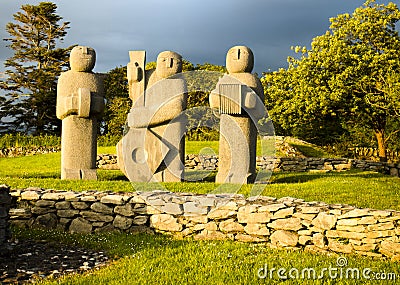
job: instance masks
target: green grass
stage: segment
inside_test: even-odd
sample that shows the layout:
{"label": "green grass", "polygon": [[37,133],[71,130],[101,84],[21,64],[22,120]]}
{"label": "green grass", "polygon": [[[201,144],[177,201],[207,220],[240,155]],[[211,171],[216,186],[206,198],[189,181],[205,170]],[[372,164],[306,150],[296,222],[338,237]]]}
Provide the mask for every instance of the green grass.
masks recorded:
{"label": "green grass", "polygon": [[104,146],[102,147],[98,147],[98,154],[116,154],[116,146]]}
{"label": "green grass", "polygon": [[[323,268],[336,267],[337,255],[312,254],[301,251],[279,250],[269,249],[265,245],[247,244],[230,241],[195,241],[190,239],[178,240],[159,235],[133,235],[121,233],[94,234],[90,235],[67,234],[63,232],[14,229],[14,237],[22,239],[32,239],[57,241],[61,244],[70,244],[98,250],[104,250],[115,259],[109,266],[82,274],[69,275],[55,280],[42,280],[38,284],[361,284],[376,284],[376,281],[339,279],[333,280],[328,277],[318,280],[297,279],[284,281],[279,279],[275,273],[273,278],[259,279],[256,272],[262,267],[295,269],[313,268],[319,273]],[[262,194],[277,197],[291,196],[309,201],[322,201],[330,203],[343,203],[363,207],[400,210],[400,179],[372,172],[349,171],[338,173],[274,173]],[[147,184],[132,185],[118,170],[98,170],[99,181],[74,181],[60,180],[60,153],[54,153],[27,157],[0,158],[0,184],[5,183],[14,188],[20,188],[32,186],[64,190],[92,190],[133,191],[135,186],[155,186]],[[383,272],[400,274],[398,263],[358,256],[346,255],[349,268],[370,268],[375,272]],[[219,185],[211,182],[190,182],[185,183],[164,183],[160,185],[171,191],[178,192],[209,193]],[[245,194],[250,192],[252,185],[244,185],[239,192]],[[212,181],[216,173],[212,173],[204,181]],[[99,148],[99,152],[110,153],[108,148]],[[196,176],[198,172],[191,172],[187,175]],[[383,284],[395,284],[391,282]]]}
{"label": "green grass", "polygon": [[284,140],[290,145],[300,151],[303,155],[307,157],[328,158],[337,157],[331,153],[326,152],[324,149],[313,144],[291,137],[285,137]]}
{"label": "green grass", "polygon": [[[313,268],[318,274],[325,268],[337,268],[337,259],[339,255],[334,254],[328,255],[295,251],[271,249],[262,244],[248,244],[230,241],[196,241],[188,239],[178,240],[166,236],[156,235],[133,235],[121,233],[94,234],[90,235],[69,234],[53,231],[15,229],[14,234],[17,238],[27,238],[39,240],[49,240],[97,250],[104,250],[115,260],[108,266],[82,274],[74,274],[55,279],[41,280],[38,284],[204,284],[376,284],[377,281],[364,279],[356,280],[343,278],[331,279],[326,271],[323,279],[318,280],[310,279],[296,279],[280,280],[275,272],[279,268],[284,268],[288,271],[293,268],[301,272],[305,268]],[[397,263],[352,255],[345,255],[349,265],[343,268],[356,268],[361,271],[365,268],[369,268],[374,272],[380,272],[400,274],[400,268]],[[268,277],[264,279],[258,278],[257,273],[260,269],[265,267],[270,270],[274,267],[273,278]],[[381,284],[395,284],[391,282]]]}
{"label": "green grass", "polygon": [[[400,210],[400,178],[393,177],[373,172],[348,171],[344,172],[318,173],[313,172],[295,173],[273,173],[269,185],[257,186],[264,187],[262,195],[277,197],[289,196],[304,199],[308,201],[323,201],[329,203],[340,203],[349,204],[359,207],[366,207],[380,209],[389,209]],[[7,184],[14,188],[39,187],[53,189],[82,191],[86,190],[113,191],[122,191],[127,192],[136,190],[153,189],[166,189],[173,192],[190,192],[202,194],[209,193],[215,190],[220,185],[213,183],[215,174],[210,172],[208,177],[204,178],[205,182],[167,183],[155,184],[139,183],[131,184],[120,170],[98,170],[98,181],[60,180],[60,153],[10,158],[0,158],[0,184]],[[253,185],[243,185],[240,190],[240,194],[248,195]],[[191,171],[186,173],[186,177],[193,177],[202,172]],[[98,148],[101,152],[108,148]]]}
{"label": "green grass", "polygon": [[185,152],[188,154],[197,154],[204,153],[200,150],[204,149],[203,151],[207,151],[204,148],[211,148],[217,155],[218,153],[219,141],[186,141],[185,146]]}

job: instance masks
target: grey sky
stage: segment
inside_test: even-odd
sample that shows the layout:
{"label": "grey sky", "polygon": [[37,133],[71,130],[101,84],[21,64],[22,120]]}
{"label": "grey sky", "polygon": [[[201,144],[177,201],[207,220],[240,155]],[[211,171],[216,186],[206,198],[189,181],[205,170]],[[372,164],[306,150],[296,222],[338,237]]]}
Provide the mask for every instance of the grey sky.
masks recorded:
{"label": "grey sky", "polygon": [[[116,0],[110,1],[88,0],[51,1],[58,5],[57,13],[71,23],[66,38],[59,46],[64,47],[74,44],[92,46],[97,52],[96,72],[106,72],[117,66],[126,65],[129,60],[128,50],[147,50],[147,61],[154,61],[158,53],[164,50],[174,50],[194,64],[208,62],[224,66],[226,50],[235,45],[248,45],[255,53],[255,71],[259,73],[287,66],[286,59],[288,55],[293,55],[290,46],[301,45],[309,46],[313,37],[323,34],[329,27],[329,18],[344,13],[352,13],[356,7],[362,6],[365,0],[204,0],[200,1],[184,0]],[[9,36],[5,31],[6,23],[12,21],[12,15],[17,12],[22,4],[37,4],[42,1],[28,0],[1,0],[0,21],[0,39]],[[0,49],[0,71],[4,70],[3,61],[12,55],[12,51],[5,47],[6,43],[1,40]]]}

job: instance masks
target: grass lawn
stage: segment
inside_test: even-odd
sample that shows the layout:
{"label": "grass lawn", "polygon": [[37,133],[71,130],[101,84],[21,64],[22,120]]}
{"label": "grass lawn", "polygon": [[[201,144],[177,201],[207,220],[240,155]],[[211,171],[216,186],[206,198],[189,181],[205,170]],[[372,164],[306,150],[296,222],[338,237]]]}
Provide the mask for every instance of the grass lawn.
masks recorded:
{"label": "grass lawn", "polygon": [[[342,269],[357,268],[360,272],[360,279],[346,279],[345,270],[342,277],[330,278],[335,276],[335,270],[331,276],[323,268],[338,268],[336,261],[340,256],[335,254],[327,255],[296,251],[271,249],[262,244],[251,244],[228,241],[196,241],[188,239],[178,240],[166,236],[156,235],[135,235],[116,233],[84,235],[72,234],[66,235],[60,232],[32,230],[15,230],[15,235],[20,238],[58,241],[65,244],[71,244],[99,250],[106,250],[109,255],[114,257],[114,261],[108,266],[79,275],[70,275],[54,280],[45,280],[36,284],[183,284],[228,284],[396,284],[391,280],[383,283],[363,278],[362,273],[364,269],[369,268],[371,272],[388,273],[395,273],[397,278],[400,278],[400,268],[398,263],[351,255],[346,255],[347,266]],[[288,277],[288,270],[297,270],[300,278],[283,280],[278,277],[277,272],[278,268],[284,268]],[[302,279],[301,271],[307,268],[313,268],[317,276],[309,278],[307,273]],[[322,271],[323,279],[317,279]],[[272,275],[262,276],[272,271]]]}
{"label": "grass lawn", "polygon": [[[272,196],[278,198],[288,196],[305,199],[307,201],[323,201],[329,203],[342,203],[354,205],[358,207],[366,207],[380,209],[391,209],[400,210],[400,178],[392,177],[373,172],[351,171],[347,172],[315,173],[311,172],[303,173],[273,173],[270,179],[271,184],[266,185],[261,195]],[[0,158],[0,184],[7,184],[14,188],[38,187],[62,190],[72,190],[81,191],[86,190],[133,191],[139,189],[143,190],[144,186],[150,187],[165,188],[170,191],[177,192],[210,193],[219,185],[211,182],[207,183],[198,182],[149,184],[138,183],[134,184],[130,183],[120,170],[98,170],[99,181],[84,181],[60,180],[60,152],[42,155],[11,158]],[[250,193],[252,185],[243,185],[238,193],[246,195]],[[99,153],[107,153],[110,147],[99,148]],[[212,181],[216,173],[210,173],[210,176],[203,180]],[[197,172],[186,172],[188,177],[193,176]]]}
{"label": "grass lawn", "polygon": [[[336,268],[337,255],[313,254],[301,251],[280,250],[270,249],[261,244],[247,244],[229,241],[212,241],[176,240],[166,236],[156,235],[132,235],[121,233],[96,234],[88,235],[69,234],[53,231],[26,230],[14,229],[14,236],[18,238],[29,238],[41,240],[51,240],[105,251],[115,259],[110,265],[100,269],[77,275],[69,275],[56,280],[41,280],[39,284],[377,284],[376,280],[337,278],[332,280],[326,271],[323,279],[313,280],[300,278],[285,280],[279,279],[276,271],[282,267],[288,271],[295,267],[300,273],[303,268],[312,268],[319,274],[326,268]],[[338,173],[274,173],[263,191],[263,195],[278,197],[290,196],[311,201],[322,201],[330,203],[343,203],[363,207],[400,210],[400,179],[372,172],[349,171]],[[6,183],[13,188],[20,188],[32,186],[64,190],[90,190],[133,191],[135,187],[118,170],[98,170],[99,181],[60,181],[60,153],[27,157],[0,158],[0,184]],[[398,263],[358,256],[346,255],[348,262],[347,268],[357,268],[361,271],[366,268],[370,268],[372,272],[396,273],[400,280],[400,267]],[[217,185],[213,183],[193,182],[184,183],[164,183],[160,186],[176,192],[210,193]],[[260,279],[257,275],[260,269],[266,267],[270,270],[275,267],[271,278]],[[252,185],[243,185],[238,193],[249,194]],[[109,148],[100,148],[98,153],[110,153]],[[392,281],[383,281],[378,284],[396,284]],[[204,181],[211,181],[214,173]],[[187,173],[192,176],[197,173]],[[261,270],[261,276],[266,271]]]}

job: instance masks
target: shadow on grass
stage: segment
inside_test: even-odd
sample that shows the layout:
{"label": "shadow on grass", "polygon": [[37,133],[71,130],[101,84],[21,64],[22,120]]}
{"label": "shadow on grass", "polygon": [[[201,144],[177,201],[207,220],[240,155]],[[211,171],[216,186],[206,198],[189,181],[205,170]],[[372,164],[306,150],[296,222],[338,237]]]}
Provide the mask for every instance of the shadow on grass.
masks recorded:
{"label": "shadow on grass", "polygon": [[214,183],[217,172],[216,171],[196,170],[186,170],[184,174],[185,179],[185,182],[209,182]]}

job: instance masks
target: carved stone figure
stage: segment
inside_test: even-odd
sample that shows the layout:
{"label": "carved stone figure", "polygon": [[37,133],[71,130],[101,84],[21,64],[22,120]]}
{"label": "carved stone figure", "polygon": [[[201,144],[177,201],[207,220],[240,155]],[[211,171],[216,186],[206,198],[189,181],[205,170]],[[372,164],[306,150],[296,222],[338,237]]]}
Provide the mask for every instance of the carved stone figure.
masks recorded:
{"label": "carved stone figure", "polygon": [[131,182],[145,182],[154,181],[174,182],[183,180],[184,172],[184,148],[185,118],[180,114],[185,110],[187,102],[186,80],[172,76],[182,72],[182,59],[180,55],[171,51],[165,51],[158,54],[156,69],[145,70],[145,51],[130,51],[130,62],[127,67],[127,74],[129,86],[129,95],[133,102],[127,121],[128,131],[117,146],[118,162],[121,169]]}
{"label": "carved stone figure", "polygon": [[77,46],[72,49],[70,56],[70,70],[61,74],[58,81],[57,90],[57,117],[62,120],[61,155],[61,179],[84,179],[97,180],[96,166],[98,118],[100,119],[105,106],[104,97],[103,76],[92,72],[95,65],[96,57],[94,49],[83,46]]}
{"label": "carved stone figure", "polygon": [[221,115],[220,122],[219,161],[219,167],[216,179],[216,183],[253,183],[256,176],[256,153],[257,133],[256,122],[265,115],[265,109],[263,104],[264,94],[262,84],[256,75],[251,73],[254,63],[254,57],[252,52],[247,46],[234,46],[228,52],[226,58],[226,66],[228,73],[221,78],[217,84],[216,88],[210,95],[209,99],[211,108],[218,109]]}

